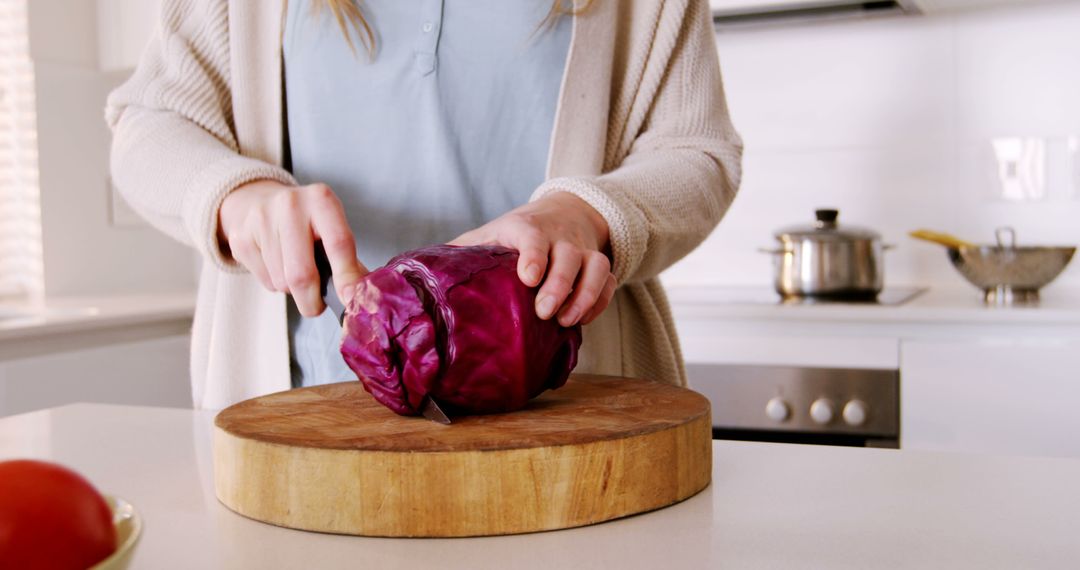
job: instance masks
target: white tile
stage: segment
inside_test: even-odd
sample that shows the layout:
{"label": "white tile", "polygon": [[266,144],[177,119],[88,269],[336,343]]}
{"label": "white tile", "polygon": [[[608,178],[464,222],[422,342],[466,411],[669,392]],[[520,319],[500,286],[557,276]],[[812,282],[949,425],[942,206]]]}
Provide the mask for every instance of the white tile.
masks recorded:
{"label": "white tile", "polygon": [[934,18],[889,18],[880,20],[830,23],[722,33],[717,38],[727,92],[736,125],[743,133],[749,146],[764,149],[809,149],[906,144],[951,136],[952,80],[950,20]]}
{"label": "white tile", "polygon": [[[702,246],[663,275],[667,284],[771,285],[773,272],[769,256],[757,252],[757,248],[773,246],[772,233],[782,226],[810,222],[816,207],[835,207],[841,210],[841,223],[870,227],[881,233],[885,242],[899,246],[885,255],[886,285],[910,285],[967,286],[950,264],[942,247],[910,239],[907,232],[920,228],[944,231],[975,242],[993,242],[996,227],[1013,226],[1023,244],[1075,245],[1080,239],[1074,220],[1080,219],[1080,200],[1056,200],[1019,204],[986,199],[977,179],[978,149],[972,145],[953,150],[946,144],[915,149],[867,149],[812,152],[750,152],[746,156],[744,185],[727,216]],[[1059,285],[1080,286],[1080,262],[1064,271]]]}
{"label": "white tile", "polygon": [[[744,187],[728,215],[703,246],[665,273],[665,282],[691,284],[770,285],[772,277],[771,259],[755,250],[773,244],[772,234],[779,226],[809,221],[816,206],[840,207],[842,221],[874,227],[899,248],[886,255],[886,282],[895,285],[967,286],[950,265],[942,248],[907,238],[907,232],[920,227],[949,232],[974,241],[991,242],[996,226],[1015,226],[1022,242],[1069,245],[1080,242],[1076,221],[1080,215],[1080,95],[1080,1],[970,11],[935,17],[913,17],[726,32],[717,38],[733,120],[746,140]],[[1002,199],[990,139],[1004,137],[1036,138],[1045,141],[1044,191],[1036,201],[1010,202]],[[1080,264],[1077,260],[1050,287],[1080,287]]]}
{"label": "white tile", "polygon": [[886,281],[890,284],[922,284],[937,281],[956,281],[941,248],[917,243],[906,235],[909,230],[925,227],[950,231],[955,224],[957,196],[952,194],[952,156],[946,145],[916,149],[864,149],[811,152],[750,152],[746,156],[744,185],[730,212],[702,247],[670,270],[664,277],[670,283],[770,284],[772,276],[771,262],[767,255],[756,253],[755,247],[774,245],[773,233],[782,226],[811,222],[814,208],[833,207],[840,209],[840,223],[869,227],[881,233],[886,243],[896,244],[898,248],[886,254]]}
{"label": "white tile", "polygon": [[969,142],[1003,136],[1066,136],[1080,134],[1080,2],[1063,2],[971,13],[956,18],[956,54],[957,126],[959,136]]}

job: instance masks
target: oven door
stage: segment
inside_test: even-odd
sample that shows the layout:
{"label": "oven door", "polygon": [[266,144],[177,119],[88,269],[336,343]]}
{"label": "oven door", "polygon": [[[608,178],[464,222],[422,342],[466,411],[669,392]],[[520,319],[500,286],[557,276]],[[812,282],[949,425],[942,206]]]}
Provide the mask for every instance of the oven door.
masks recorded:
{"label": "oven door", "polygon": [[895,448],[899,447],[899,370],[701,364],[686,366],[690,388],[706,396],[711,402],[714,439],[727,439]]}

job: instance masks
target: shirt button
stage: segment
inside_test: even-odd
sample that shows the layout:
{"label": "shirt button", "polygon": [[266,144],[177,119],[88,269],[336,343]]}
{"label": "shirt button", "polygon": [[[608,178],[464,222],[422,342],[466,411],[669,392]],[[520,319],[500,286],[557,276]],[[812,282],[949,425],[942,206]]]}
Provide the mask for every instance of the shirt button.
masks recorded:
{"label": "shirt button", "polygon": [[425,22],[422,26],[422,28],[423,32],[428,33],[433,32],[431,31],[435,28],[432,22]]}

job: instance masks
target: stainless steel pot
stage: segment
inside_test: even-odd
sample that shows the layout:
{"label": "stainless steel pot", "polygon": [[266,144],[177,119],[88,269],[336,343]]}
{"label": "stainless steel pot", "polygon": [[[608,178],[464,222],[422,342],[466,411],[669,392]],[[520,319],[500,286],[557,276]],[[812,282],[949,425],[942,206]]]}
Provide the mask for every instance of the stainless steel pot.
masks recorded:
{"label": "stainless steel pot", "polygon": [[880,234],[870,229],[837,225],[838,209],[820,209],[815,211],[816,222],[810,225],[792,226],[780,229],[775,236],[780,245],[779,249],[762,251],[773,255],[775,264],[775,288],[783,298],[828,298],[858,300],[873,300],[883,288],[883,252],[890,247],[882,244]]}

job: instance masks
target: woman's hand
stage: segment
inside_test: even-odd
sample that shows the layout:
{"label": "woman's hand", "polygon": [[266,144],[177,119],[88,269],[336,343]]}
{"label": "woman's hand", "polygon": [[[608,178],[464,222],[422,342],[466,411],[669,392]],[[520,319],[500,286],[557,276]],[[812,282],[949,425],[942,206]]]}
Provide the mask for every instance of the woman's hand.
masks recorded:
{"label": "woman's hand", "polygon": [[301,314],[309,317],[321,314],[325,308],[320,291],[320,278],[314,259],[315,241],[321,241],[329,261],[337,294],[345,305],[350,300],[356,283],[368,270],[357,260],[354,237],[348,225],[341,203],[328,186],[320,184],[295,187],[268,180],[259,180],[241,186],[226,196],[219,210],[219,239],[223,248],[254,275],[268,290],[291,293]]}
{"label": "woman's hand", "polygon": [[609,258],[603,252],[608,246],[608,227],[602,216],[584,201],[570,193],[558,192],[518,208],[452,241],[451,245],[474,245],[497,244],[519,250],[518,276],[525,285],[536,286],[543,282],[537,295],[536,312],[542,320],[557,314],[559,323],[564,326],[589,323],[606,308],[613,296],[616,286]]}

